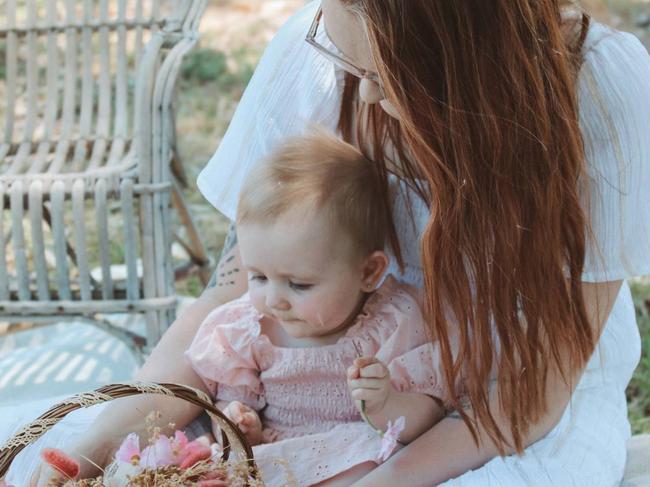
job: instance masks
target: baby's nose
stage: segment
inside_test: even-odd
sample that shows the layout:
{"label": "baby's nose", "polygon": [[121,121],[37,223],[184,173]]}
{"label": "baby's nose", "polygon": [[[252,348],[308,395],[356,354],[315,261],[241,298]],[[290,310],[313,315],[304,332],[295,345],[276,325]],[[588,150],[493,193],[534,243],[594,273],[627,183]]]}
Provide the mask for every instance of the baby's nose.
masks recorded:
{"label": "baby's nose", "polygon": [[385,98],[382,88],[375,82],[365,78],[360,80],[359,87],[359,95],[362,102],[369,104],[374,104],[379,102]]}
{"label": "baby's nose", "polygon": [[290,306],[287,300],[279,293],[270,290],[266,297],[266,305],[271,309],[275,309],[284,311],[289,310]]}

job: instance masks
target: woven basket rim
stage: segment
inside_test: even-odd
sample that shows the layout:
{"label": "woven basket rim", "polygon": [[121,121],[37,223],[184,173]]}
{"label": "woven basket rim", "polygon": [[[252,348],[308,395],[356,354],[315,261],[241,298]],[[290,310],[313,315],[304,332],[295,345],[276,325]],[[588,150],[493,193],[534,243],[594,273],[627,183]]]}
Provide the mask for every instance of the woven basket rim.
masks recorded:
{"label": "woven basket rim", "polygon": [[0,451],[0,479],[4,478],[13,460],[24,448],[43,435],[70,412],[125,397],[141,394],[156,394],[179,398],[201,407],[221,428],[224,448],[223,459],[227,460],[232,449],[246,460],[254,475],[258,475],[259,471],[254,461],[252,449],[245,436],[238,427],[217,408],[210,396],[203,391],[187,385],[180,384],[137,381],[108,384],[92,391],[75,394],[57,403],[30,423],[24,426],[4,443]]}

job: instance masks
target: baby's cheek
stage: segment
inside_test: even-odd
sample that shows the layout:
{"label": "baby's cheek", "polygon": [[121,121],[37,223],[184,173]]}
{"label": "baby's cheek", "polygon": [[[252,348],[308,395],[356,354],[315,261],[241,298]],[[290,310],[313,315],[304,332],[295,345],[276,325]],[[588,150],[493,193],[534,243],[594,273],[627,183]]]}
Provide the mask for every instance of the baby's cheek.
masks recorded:
{"label": "baby's cheek", "polygon": [[322,305],[322,303],[317,300],[306,300],[302,302],[294,304],[294,312],[304,321],[314,324],[327,323],[327,308]]}
{"label": "baby's cheek", "polygon": [[252,304],[258,312],[263,313],[265,312],[265,300],[263,295],[258,290],[254,289],[250,289],[249,294],[250,300]]}
{"label": "baby's cheek", "polygon": [[321,315],[322,321],[326,326],[338,326],[346,320],[355,308],[356,302],[351,300],[350,297],[343,294],[332,296],[328,299],[321,302],[319,307]]}

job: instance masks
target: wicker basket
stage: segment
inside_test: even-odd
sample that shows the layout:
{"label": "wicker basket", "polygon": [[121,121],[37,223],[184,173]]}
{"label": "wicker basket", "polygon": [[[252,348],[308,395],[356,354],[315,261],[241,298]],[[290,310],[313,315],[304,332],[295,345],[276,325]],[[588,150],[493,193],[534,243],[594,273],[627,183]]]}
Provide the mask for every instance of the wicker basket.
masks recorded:
{"label": "wicker basket", "polygon": [[177,397],[203,408],[214,421],[220,426],[223,436],[223,459],[227,460],[231,451],[242,460],[247,462],[252,473],[257,476],[258,470],[253,459],[253,452],[244,435],[234,423],[218,410],[208,395],[201,391],[187,386],[171,383],[157,383],[133,382],[106,385],[93,391],[75,395],[54,406],[44,413],[31,423],[20,429],[0,450],[0,480],[6,474],[11,463],[18,453],[50,429],[70,412],[82,408],[88,407],[115,399],[140,394],[156,394]]}

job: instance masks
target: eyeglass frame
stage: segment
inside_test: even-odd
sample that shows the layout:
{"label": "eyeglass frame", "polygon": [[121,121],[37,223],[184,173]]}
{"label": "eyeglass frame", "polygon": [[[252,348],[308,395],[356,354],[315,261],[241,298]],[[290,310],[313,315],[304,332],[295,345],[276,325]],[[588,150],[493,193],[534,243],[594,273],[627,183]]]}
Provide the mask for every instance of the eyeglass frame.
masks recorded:
{"label": "eyeglass frame", "polygon": [[322,15],[322,7],[319,5],[317,12],[305,38],[306,42],[316,49],[323,56],[345,71],[361,79],[366,79],[375,83],[381,87],[381,82],[378,73],[355,65],[355,64],[327,48],[321,44],[315,39],[317,31]]}

